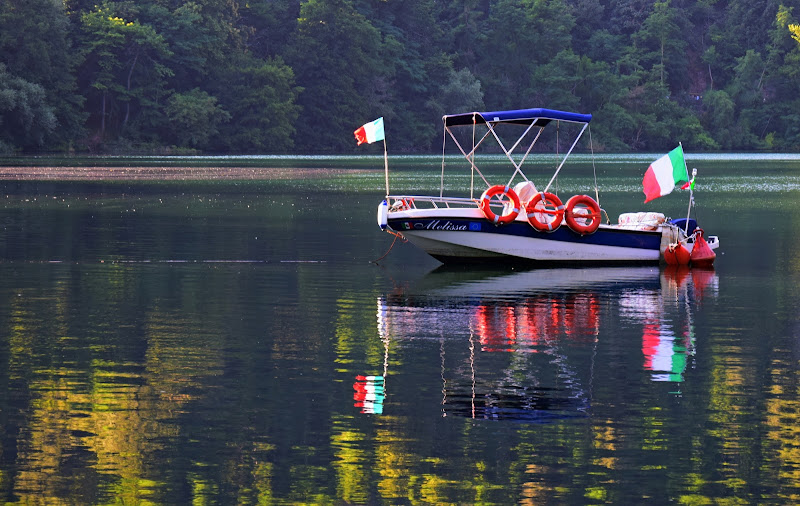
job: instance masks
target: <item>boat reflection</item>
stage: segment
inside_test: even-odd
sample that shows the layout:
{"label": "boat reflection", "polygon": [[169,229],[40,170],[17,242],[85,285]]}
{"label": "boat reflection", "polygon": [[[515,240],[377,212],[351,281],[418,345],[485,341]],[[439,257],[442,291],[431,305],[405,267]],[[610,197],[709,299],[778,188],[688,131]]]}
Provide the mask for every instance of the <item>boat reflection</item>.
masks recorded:
{"label": "boat reflection", "polygon": [[[510,273],[435,271],[416,284],[377,298],[378,331],[387,348],[390,341],[405,353],[423,353],[424,346],[438,341],[441,366],[442,416],[455,415],[476,418],[540,422],[556,418],[586,416],[591,406],[593,377],[599,345],[629,345],[620,339],[641,339],[643,370],[654,381],[682,381],[689,360],[694,354],[694,311],[705,298],[717,296],[718,282],[715,272],[674,268],[640,267],[636,268],[550,269]],[[390,396],[380,400],[391,402]]]}

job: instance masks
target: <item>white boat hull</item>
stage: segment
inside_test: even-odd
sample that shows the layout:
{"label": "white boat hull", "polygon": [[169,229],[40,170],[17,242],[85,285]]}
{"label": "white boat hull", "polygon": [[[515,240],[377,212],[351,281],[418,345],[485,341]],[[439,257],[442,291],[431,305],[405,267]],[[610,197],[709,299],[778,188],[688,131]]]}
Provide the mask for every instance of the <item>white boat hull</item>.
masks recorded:
{"label": "white boat hull", "polygon": [[[663,250],[670,241],[663,240],[665,235],[675,233],[675,228],[670,225],[659,226],[654,230],[635,230],[613,225],[601,225],[594,234],[581,235],[572,231],[564,225],[554,232],[538,232],[520,218],[507,225],[496,226],[485,218],[479,209],[470,208],[456,209],[419,209],[387,213],[387,223],[389,228],[402,234],[410,242],[440,261],[478,261],[490,259],[509,259],[550,264],[618,263],[659,264]],[[718,245],[716,238],[711,237],[708,242],[713,249]]]}
{"label": "white boat hull", "polygon": [[418,231],[410,231],[402,233],[409,241],[435,258],[450,259],[472,259],[508,257],[545,262],[564,262],[568,263],[589,262],[625,262],[658,263],[660,256],[659,248],[648,249],[558,241],[547,238],[535,238],[516,236],[504,236],[501,241],[496,234],[485,233]]}

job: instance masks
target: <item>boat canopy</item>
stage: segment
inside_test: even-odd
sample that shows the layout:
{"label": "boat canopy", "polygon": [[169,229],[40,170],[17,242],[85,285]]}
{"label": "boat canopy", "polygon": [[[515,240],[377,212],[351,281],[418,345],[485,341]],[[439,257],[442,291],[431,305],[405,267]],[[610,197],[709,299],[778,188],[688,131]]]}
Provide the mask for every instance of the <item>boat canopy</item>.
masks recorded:
{"label": "boat canopy", "polygon": [[588,124],[592,118],[592,114],[585,114],[540,108],[488,112],[474,112],[443,116],[444,126],[459,126],[472,125],[473,122],[490,124],[506,123],[526,125],[544,126],[554,120]]}

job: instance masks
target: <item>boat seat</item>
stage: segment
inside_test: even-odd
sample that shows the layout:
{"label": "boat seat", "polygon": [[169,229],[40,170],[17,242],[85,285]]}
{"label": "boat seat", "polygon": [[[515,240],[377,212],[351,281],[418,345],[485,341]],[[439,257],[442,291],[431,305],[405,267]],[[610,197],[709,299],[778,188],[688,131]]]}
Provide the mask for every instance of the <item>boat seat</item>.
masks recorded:
{"label": "boat seat", "polygon": [[529,181],[521,181],[515,185],[513,189],[518,196],[520,200],[521,206],[524,207],[538,192],[533,182]]}
{"label": "boat seat", "polygon": [[682,218],[680,219],[674,219],[669,222],[673,224],[682,230],[687,230],[687,235],[691,235],[697,227],[697,223],[695,219],[688,219],[688,231],[687,228],[687,218]]}

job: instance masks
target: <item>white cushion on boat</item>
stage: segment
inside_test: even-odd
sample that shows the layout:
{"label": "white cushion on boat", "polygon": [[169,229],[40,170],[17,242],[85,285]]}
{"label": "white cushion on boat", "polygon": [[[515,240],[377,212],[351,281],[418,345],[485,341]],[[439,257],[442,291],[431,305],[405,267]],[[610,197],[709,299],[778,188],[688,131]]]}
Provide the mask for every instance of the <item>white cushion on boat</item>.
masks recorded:
{"label": "white cushion on boat", "polygon": [[538,192],[534,184],[530,181],[521,181],[515,185],[513,189],[520,199],[521,206],[524,207]]}
{"label": "white cushion on boat", "polygon": [[653,212],[637,212],[635,213],[624,213],[619,216],[618,223],[618,227],[633,230],[656,230],[660,224],[664,223],[666,221],[664,214]]}

